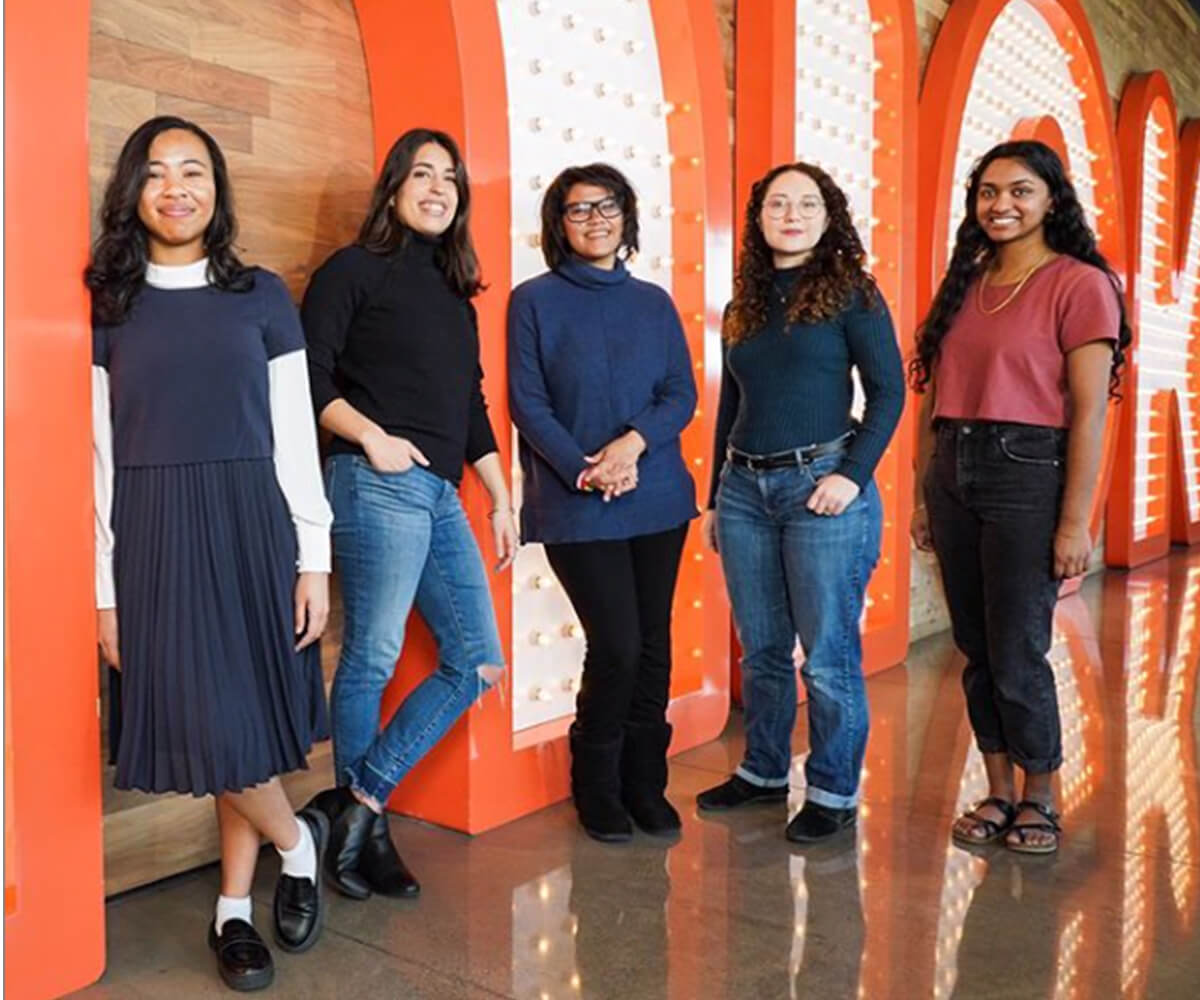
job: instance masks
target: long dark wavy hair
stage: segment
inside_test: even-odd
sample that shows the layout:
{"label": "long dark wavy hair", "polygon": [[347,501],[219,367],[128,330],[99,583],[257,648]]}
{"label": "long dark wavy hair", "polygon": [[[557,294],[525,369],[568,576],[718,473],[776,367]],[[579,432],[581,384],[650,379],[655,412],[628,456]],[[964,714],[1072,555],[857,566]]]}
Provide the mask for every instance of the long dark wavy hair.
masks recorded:
{"label": "long dark wavy hair", "polygon": [[1058,254],[1071,256],[1104,272],[1110,280],[1120,308],[1119,332],[1110,370],[1109,393],[1116,399],[1126,351],[1133,339],[1118,278],[1099,249],[1072,184],[1058,154],[1046,144],[1031,139],[998,144],[982,156],[973,167],[966,192],[964,217],[958,228],[950,262],[926,318],[918,330],[915,352],[908,365],[909,380],[914,392],[923,393],[933,377],[943,341],[962,305],[970,285],[995,258],[996,248],[977,221],[976,205],[983,174],[989,165],[999,159],[1020,160],[1048,186],[1051,206],[1043,222],[1043,237],[1048,248]]}
{"label": "long dark wavy hair", "polygon": [[567,167],[557,175],[547,189],[541,203],[541,249],[547,265],[552,271],[574,255],[565,233],[564,211],[569,190],[576,184],[587,184],[607,189],[622,206],[622,234],[617,258],[626,260],[639,251],[639,230],[637,197],[633,186],[620,170],[606,163],[593,163],[587,165]]}
{"label": "long dark wavy hair", "polygon": [[458,201],[454,219],[440,237],[438,261],[452,289],[464,298],[471,298],[483,289],[480,265],[470,233],[470,187],[466,167],[457,143],[447,132],[426,128],[413,128],[402,134],[388,152],[372,192],[369,207],[356,241],[361,246],[375,253],[388,254],[405,244],[411,237],[411,232],[395,215],[394,199],[399,189],[410,174],[419,149],[429,143],[437,144],[448,153],[453,165]]}
{"label": "long dark wavy hair", "polygon": [[830,176],[818,167],[802,161],[775,166],[753,185],[746,209],[740,257],[734,281],[734,294],[723,325],[723,336],[731,345],[751,338],[766,326],[774,272],[773,253],[763,234],[760,220],[766,193],[775,179],[786,172],[800,172],[814,181],[824,202],[828,225],[808,258],[802,265],[787,305],[786,319],[790,323],[817,323],[831,318],[846,308],[855,292],[861,292],[869,305],[876,303],[878,291],[874,280],[865,267],[866,254],[851,218],[846,196]]}
{"label": "long dark wavy hair", "polygon": [[149,174],[149,150],[156,137],[167,130],[183,130],[195,134],[205,145],[212,165],[215,194],[214,214],[204,234],[204,247],[208,260],[208,278],[211,284],[223,290],[248,291],[254,284],[253,270],[243,265],[233,247],[237,231],[230,180],[224,156],[214,138],[197,124],[176,116],[156,116],[136,128],[124,143],[104,194],[100,216],[100,233],[93,246],[90,261],[84,272],[84,281],[92,294],[92,314],[94,323],[108,325],[120,323],[127,317],[143,286],[149,257],[147,231],[138,214],[139,200]]}

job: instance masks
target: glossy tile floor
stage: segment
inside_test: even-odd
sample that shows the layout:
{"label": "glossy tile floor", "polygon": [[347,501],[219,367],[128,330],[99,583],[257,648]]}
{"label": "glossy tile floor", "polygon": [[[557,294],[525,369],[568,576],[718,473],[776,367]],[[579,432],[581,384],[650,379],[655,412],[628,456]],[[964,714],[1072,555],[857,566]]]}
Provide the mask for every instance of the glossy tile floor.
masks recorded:
{"label": "glossy tile floor", "polygon": [[[743,740],[736,713],[721,740],[679,756],[672,764],[670,795],[684,814],[684,837],[671,847],[640,836],[629,846],[601,846],[578,833],[570,807],[559,805],[475,839],[394,817],[392,833],[425,887],[417,902],[330,900],[323,939],[307,956],[278,955],[274,994],[285,998],[629,998],[633,1000],[720,998],[1154,998],[1200,998],[1200,773],[1197,766],[1197,668],[1200,657],[1200,555],[1179,555],[1132,574],[1106,573],[1060,604],[1053,652],[1064,719],[1066,760],[1060,776],[1066,840],[1056,858],[1022,858],[997,847],[970,853],[950,845],[948,835],[955,812],[984,791],[980,758],[971,746],[958,681],[960,663],[944,635],[914,646],[907,662],[868,681],[873,721],[858,832],[816,849],[792,849],[783,838],[784,808],[760,807],[718,818],[698,817],[693,797],[736,765]],[[80,998],[225,997],[203,940],[218,882],[214,867],[120,897],[109,905],[109,971]],[[257,922],[266,927],[277,864],[266,851],[255,891]],[[790,811],[802,802],[802,759],[798,759]],[[794,745],[807,743],[802,711]]]}

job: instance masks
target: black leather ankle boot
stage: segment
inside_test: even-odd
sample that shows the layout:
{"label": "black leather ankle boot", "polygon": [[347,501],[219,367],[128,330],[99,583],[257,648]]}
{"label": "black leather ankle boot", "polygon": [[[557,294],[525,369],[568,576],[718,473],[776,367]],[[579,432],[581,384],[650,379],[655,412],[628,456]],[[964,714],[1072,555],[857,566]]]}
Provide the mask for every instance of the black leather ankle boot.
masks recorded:
{"label": "black leather ankle boot", "polygon": [[420,884],[399,856],[390,837],[387,815],[381,814],[376,816],[369,836],[361,851],[357,870],[365,879],[374,892],[390,897],[413,898],[420,894]]}
{"label": "black leather ankle boot", "polygon": [[371,894],[371,887],[357,869],[362,851],[370,835],[377,814],[357,800],[347,786],[322,791],[305,806],[320,810],[329,818],[331,829],[324,867],[326,876],[338,891],[355,900],[366,900]]}

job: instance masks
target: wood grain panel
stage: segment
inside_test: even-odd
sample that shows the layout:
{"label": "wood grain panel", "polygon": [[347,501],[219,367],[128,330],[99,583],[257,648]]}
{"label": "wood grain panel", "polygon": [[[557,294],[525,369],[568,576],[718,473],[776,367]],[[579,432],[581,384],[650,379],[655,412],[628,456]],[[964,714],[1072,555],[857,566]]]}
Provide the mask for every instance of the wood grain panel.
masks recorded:
{"label": "wood grain panel", "polygon": [[[93,0],[89,108],[89,177],[94,227],[100,199],[119,150],[134,127],[156,114],[178,114],[207,128],[221,145],[230,167],[243,259],[282,274],[297,301],[314,269],[339,247],[352,240],[360,224],[373,179],[373,139],[367,81],[353,0]],[[211,799],[115,792],[108,768],[104,806],[106,891],[111,895],[217,859],[218,846]],[[284,779],[297,805],[333,780],[329,744],[316,747],[308,770]],[[328,685],[340,646],[340,611],[335,584],[330,632],[323,643],[322,660]]]}

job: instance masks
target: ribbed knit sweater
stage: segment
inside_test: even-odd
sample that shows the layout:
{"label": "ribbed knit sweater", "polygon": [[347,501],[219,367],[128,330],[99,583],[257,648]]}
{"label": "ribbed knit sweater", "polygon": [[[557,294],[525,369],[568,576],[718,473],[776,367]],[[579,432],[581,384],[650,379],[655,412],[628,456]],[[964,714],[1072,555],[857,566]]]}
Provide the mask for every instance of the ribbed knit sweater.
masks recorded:
{"label": "ribbed knit sweater", "polygon": [[854,425],[851,413],[853,398],[852,367],[858,370],[867,402],[861,425],[837,471],[862,487],[868,482],[893,433],[903,411],[905,392],[903,369],[891,316],[881,298],[869,309],[860,293],[833,319],[813,324],[787,324],[785,302],[802,268],[776,270],[766,327],[755,335],[724,350],[720,398],[714,446],[713,477],[708,506],[715,507],[717,473],[725,460],[728,443],[748,454],[770,454],[836,439]]}

